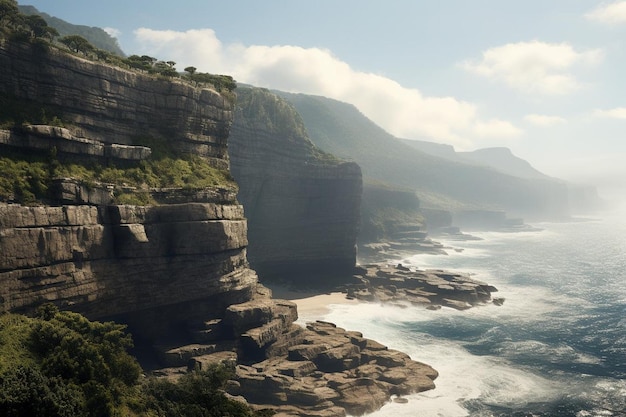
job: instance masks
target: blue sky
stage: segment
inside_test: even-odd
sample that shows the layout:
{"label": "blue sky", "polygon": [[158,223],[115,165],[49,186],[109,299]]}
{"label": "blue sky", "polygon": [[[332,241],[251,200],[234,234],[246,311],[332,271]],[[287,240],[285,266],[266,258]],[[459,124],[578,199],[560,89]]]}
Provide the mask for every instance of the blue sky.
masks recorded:
{"label": "blue sky", "polygon": [[606,190],[626,187],[626,76],[626,1],[584,0],[531,0],[523,1],[469,0],[411,1],[324,0],[208,1],[193,0],[165,1],[129,0],[33,0],[20,2],[74,23],[106,28],[116,36],[127,54],[145,54],[177,62],[179,70],[192,64],[202,71],[232,74],[236,80],[270,88],[323,95],[355,104],[365,115],[396,136],[452,144],[459,150],[505,145],[544,172],[562,178],[601,185]]}

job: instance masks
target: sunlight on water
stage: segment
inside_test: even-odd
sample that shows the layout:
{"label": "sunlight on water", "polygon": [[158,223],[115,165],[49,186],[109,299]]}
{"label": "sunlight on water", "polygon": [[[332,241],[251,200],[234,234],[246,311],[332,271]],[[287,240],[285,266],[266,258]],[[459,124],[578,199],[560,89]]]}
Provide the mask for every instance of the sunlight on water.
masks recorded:
{"label": "sunlight on water", "polygon": [[494,285],[500,290],[496,295],[507,299],[502,307],[490,305],[461,312],[449,309],[434,311],[367,304],[335,305],[324,318],[348,329],[362,331],[365,336],[410,354],[412,358],[429,364],[440,372],[435,390],[411,396],[408,404],[389,403],[373,416],[511,416],[515,415],[566,416],[623,415],[626,407],[626,224],[622,216],[609,221],[595,220],[537,225],[544,230],[515,233],[476,233],[484,240],[443,243],[463,251],[450,250],[448,255],[413,255],[401,262],[422,269],[439,268],[471,273],[477,279]]}

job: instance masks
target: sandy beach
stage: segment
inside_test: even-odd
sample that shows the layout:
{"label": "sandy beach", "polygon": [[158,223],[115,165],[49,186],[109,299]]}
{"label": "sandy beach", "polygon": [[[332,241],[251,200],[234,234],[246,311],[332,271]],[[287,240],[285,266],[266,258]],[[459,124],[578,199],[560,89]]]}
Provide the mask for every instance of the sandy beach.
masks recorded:
{"label": "sandy beach", "polygon": [[299,317],[304,318],[308,321],[321,319],[330,311],[328,306],[335,304],[354,304],[360,301],[346,298],[346,294],[341,292],[333,292],[321,294],[313,291],[295,291],[286,287],[278,286],[269,286],[273,294],[273,298],[278,299],[285,299],[296,303],[298,307]]}

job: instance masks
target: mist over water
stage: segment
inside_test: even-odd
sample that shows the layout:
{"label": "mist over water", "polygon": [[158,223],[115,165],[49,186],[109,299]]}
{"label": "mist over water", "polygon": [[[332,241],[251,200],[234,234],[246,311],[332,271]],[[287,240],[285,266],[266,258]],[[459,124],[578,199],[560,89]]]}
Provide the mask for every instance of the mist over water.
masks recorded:
{"label": "mist over water", "polygon": [[541,231],[510,233],[474,233],[484,240],[444,243],[464,250],[460,253],[449,251],[450,255],[414,255],[401,262],[423,268],[439,268],[470,272],[478,279],[496,286],[506,301],[502,307],[490,305],[461,312],[446,308],[436,311],[414,308],[400,308],[373,304],[335,305],[325,319],[345,328],[362,331],[365,336],[410,354],[413,359],[430,364],[440,373],[435,390],[411,396],[408,404],[389,403],[374,416],[521,416],[530,415],[553,416],[617,416],[626,414],[626,219],[618,213],[603,219],[537,224]]}

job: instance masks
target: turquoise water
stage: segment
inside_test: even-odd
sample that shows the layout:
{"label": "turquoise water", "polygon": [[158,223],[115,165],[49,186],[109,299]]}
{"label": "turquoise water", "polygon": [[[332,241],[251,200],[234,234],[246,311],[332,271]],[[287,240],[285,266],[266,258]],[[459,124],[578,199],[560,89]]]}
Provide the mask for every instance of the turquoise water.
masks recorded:
{"label": "turquoise water", "polygon": [[361,330],[366,336],[410,354],[413,359],[430,364],[440,372],[436,390],[411,396],[408,404],[388,404],[374,416],[621,416],[626,415],[626,214],[616,213],[606,218],[572,222],[535,224],[541,231],[510,233],[474,233],[484,240],[444,243],[464,250],[460,253],[451,251],[449,256],[417,255],[406,258],[401,262],[423,268],[443,268],[474,273],[476,278],[494,284],[500,291],[496,295],[507,299],[502,307],[491,305],[460,312],[449,309],[431,311],[415,308],[397,308],[372,304],[336,305],[325,318],[345,328]]}

